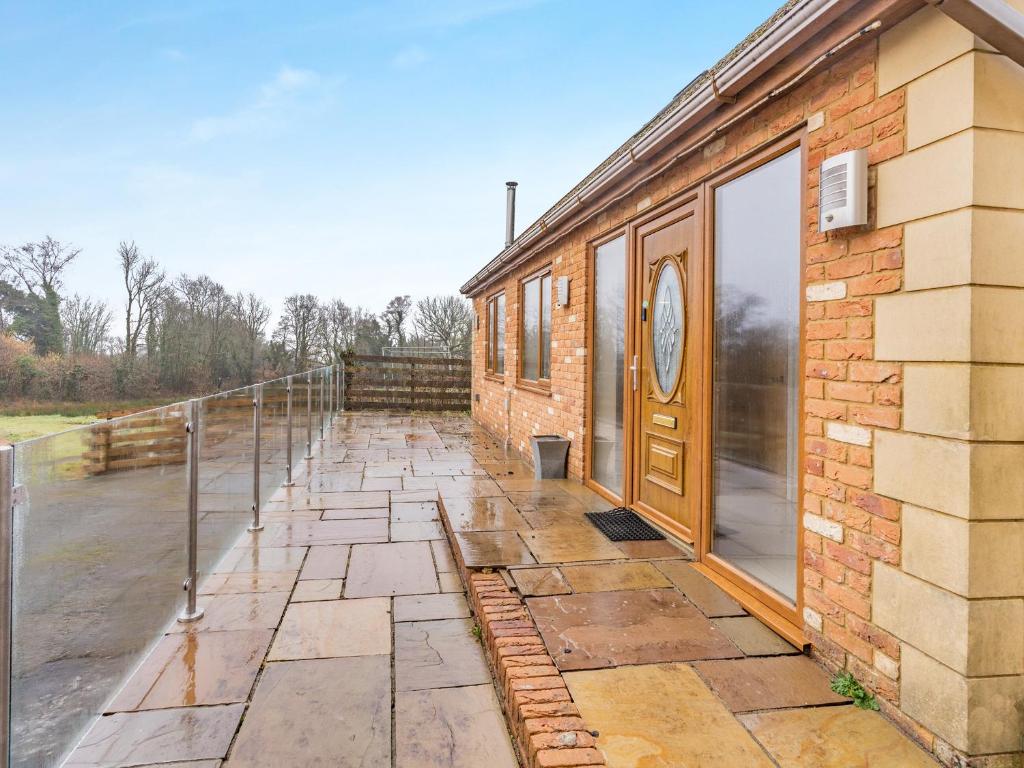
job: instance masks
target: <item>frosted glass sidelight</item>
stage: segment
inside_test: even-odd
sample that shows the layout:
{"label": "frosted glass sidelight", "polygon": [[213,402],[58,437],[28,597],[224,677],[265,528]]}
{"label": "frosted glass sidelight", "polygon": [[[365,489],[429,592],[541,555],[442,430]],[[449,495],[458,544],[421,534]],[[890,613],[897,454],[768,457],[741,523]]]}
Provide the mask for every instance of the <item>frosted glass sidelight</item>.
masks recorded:
{"label": "frosted glass sidelight", "polygon": [[801,252],[801,151],[793,150],[718,188],[715,193],[713,413],[713,553],[794,603],[797,593],[798,451]]}
{"label": "frosted glass sidelight", "polygon": [[627,294],[625,237],[621,237],[597,247],[595,255],[595,275],[593,361],[593,384],[591,446],[591,478],[603,487],[621,497],[623,493],[623,468],[624,454],[623,427],[626,303]]}

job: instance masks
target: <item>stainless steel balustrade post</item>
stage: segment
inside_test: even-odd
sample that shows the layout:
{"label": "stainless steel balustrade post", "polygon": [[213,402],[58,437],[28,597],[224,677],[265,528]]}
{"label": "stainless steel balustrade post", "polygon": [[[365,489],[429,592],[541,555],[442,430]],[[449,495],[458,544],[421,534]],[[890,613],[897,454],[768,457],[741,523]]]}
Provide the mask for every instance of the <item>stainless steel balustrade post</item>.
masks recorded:
{"label": "stainless steel balustrade post", "polygon": [[346,378],[345,373],[346,369],[344,360],[342,360],[339,365],[339,409],[345,412],[346,384]]}
{"label": "stainless steel balustrade post", "polygon": [[198,608],[196,603],[198,572],[198,496],[199,474],[199,401],[191,398],[188,402],[188,421],[186,425],[187,439],[188,531],[188,575],[183,585],[187,595],[186,611],[177,618],[180,623],[195,622],[203,617],[204,611]]}
{"label": "stainless steel balustrade post", "polygon": [[327,418],[329,427],[333,424],[334,404],[334,388],[333,384],[334,380],[334,364],[332,363],[327,369],[327,385],[326,385],[328,400]]}
{"label": "stainless steel balustrade post", "polygon": [[0,768],[8,768],[11,748],[10,737],[10,714],[13,592],[12,565],[14,500],[14,446],[0,446]]}
{"label": "stainless steel balustrade post", "polygon": [[319,429],[320,435],[319,439],[322,443],[325,435],[324,428],[324,393],[325,388],[324,384],[325,380],[324,370],[321,368],[319,379]]}
{"label": "stainless steel balustrade post", "polygon": [[260,521],[260,509],[261,505],[260,490],[261,437],[262,396],[263,390],[263,384],[258,384],[254,386],[253,411],[253,428],[254,450],[253,473],[253,502],[252,506],[253,516],[252,522],[246,529],[250,532],[259,532],[265,528]]}
{"label": "stainless steel balustrade post", "polygon": [[286,388],[287,392],[287,436],[286,459],[287,464],[286,471],[286,480],[283,486],[290,487],[294,486],[293,475],[293,393],[293,379],[290,374],[287,378]]}
{"label": "stainless steel balustrade post", "polygon": [[306,419],[306,452],[305,459],[309,460],[313,458],[312,453],[312,411],[311,407],[312,387],[312,373],[310,370],[306,375],[307,380]]}

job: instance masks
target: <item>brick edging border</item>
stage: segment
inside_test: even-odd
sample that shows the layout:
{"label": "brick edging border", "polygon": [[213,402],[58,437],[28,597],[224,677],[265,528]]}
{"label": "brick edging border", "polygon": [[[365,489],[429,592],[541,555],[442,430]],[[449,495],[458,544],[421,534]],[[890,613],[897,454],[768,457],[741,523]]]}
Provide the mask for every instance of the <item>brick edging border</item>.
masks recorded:
{"label": "brick edging border", "polygon": [[594,747],[595,741],[574,703],[563,678],[546,650],[538,630],[521,598],[511,591],[500,574],[463,569],[463,579],[467,582],[468,594],[481,631],[481,638],[500,692],[502,707],[526,768],[559,768],[573,766],[605,766],[604,756]]}
{"label": "brick edging border", "polygon": [[601,752],[595,748],[595,738],[585,724],[560,673],[546,649],[539,631],[521,596],[511,590],[502,575],[490,569],[473,569],[466,567],[453,533],[443,501],[439,494],[438,505],[444,528],[456,560],[457,567],[480,631],[480,639],[496,685],[501,706],[524,768],[563,768],[605,766],[606,762]]}

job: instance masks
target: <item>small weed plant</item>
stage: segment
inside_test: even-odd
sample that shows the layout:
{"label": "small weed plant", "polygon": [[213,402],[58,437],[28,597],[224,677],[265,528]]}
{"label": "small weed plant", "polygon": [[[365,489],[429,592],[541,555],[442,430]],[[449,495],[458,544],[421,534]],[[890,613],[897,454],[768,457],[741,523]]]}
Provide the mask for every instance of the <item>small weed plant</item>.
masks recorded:
{"label": "small weed plant", "polygon": [[837,694],[851,698],[856,707],[868,710],[878,710],[879,706],[874,695],[867,691],[863,687],[849,671],[835,675],[831,682],[831,689]]}

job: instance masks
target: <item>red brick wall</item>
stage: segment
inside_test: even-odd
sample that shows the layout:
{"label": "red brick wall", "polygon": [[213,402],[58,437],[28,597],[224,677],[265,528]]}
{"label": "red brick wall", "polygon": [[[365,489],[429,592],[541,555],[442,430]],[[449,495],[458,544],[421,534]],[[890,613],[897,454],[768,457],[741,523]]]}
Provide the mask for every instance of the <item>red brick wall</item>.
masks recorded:
{"label": "red brick wall", "polygon": [[[807,285],[805,367],[805,462],[803,510],[806,514],[804,590],[806,630],[818,655],[830,665],[848,668],[887,703],[898,705],[899,645],[895,638],[871,624],[871,562],[900,563],[900,504],[871,493],[873,464],[870,430],[901,428],[901,365],[873,362],[874,297],[902,288],[902,226],[876,230],[872,224],[821,235],[817,230],[818,166],[823,159],[853,148],[869,148],[872,217],[874,208],[875,164],[904,152],[904,90],[876,98],[877,45],[873,40],[858,47],[704,148],[589,222],[544,249],[517,272],[487,290],[488,296],[503,286],[507,297],[506,375],[503,383],[483,376],[484,296],[475,297],[482,325],[474,343],[474,390],[481,398],[473,407],[474,417],[497,434],[506,435],[504,394],[511,393],[510,435],[513,446],[526,453],[530,434],[554,431],[571,437],[570,475],[581,480],[586,423],[584,401],[587,243],[737,159],[808,121],[805,263]],[[554,278],[571,276],[571,306],[553,310],[553,354],[551,397],[516,388],[518,304],[517,280],[550,261]],[[685,139],[685,144],[703,133],[697,130]]]}

